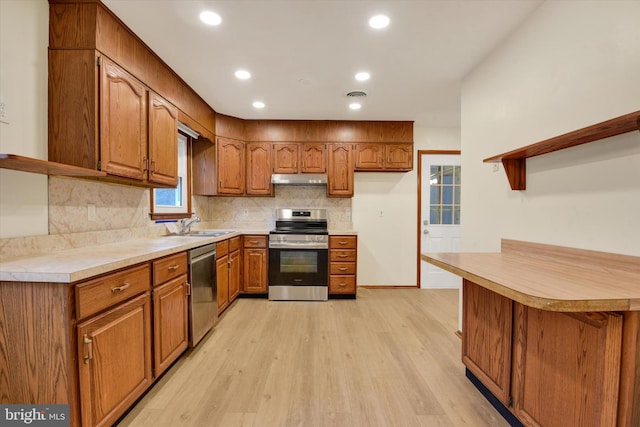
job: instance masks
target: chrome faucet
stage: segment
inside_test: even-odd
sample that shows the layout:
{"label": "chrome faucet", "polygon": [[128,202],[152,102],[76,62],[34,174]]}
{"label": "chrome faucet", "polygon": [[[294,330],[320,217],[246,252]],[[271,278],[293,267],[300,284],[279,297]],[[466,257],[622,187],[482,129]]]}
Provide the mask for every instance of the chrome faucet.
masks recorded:
{"label": "chrome faucet", "polygon": [[191,218],[187,218],[179,220],[178,222],[179,230],[179,234],[185,234],[190,232],[191,230],[191,226],[194,224],[192,223],[201,222],[201,218],[194,214]]}

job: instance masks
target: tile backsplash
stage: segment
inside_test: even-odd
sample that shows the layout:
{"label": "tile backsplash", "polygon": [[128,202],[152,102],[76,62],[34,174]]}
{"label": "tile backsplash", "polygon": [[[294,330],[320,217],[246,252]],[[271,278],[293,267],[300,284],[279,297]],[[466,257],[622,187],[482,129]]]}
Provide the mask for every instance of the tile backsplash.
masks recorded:
{"label": "tile backsplash", "polygon": [[[165,227],[149,219],[150,189],[81,179],[50,176],[49,181],[49,235],[43,235],[0,239],[0,259],[32,255],[71,248],[95,245],[140,238],[167,235]],[[329,228],[340,229],[352,229],[351,198],[326,198],[326,186],[291,186],[275,185],[275,197],[214,197],[192,196],[192,209],[203,221],[199,228],[225,228],[271,230],[275,225],[274,210],[282,207],[301,208],[324,208],[328,210]]]}

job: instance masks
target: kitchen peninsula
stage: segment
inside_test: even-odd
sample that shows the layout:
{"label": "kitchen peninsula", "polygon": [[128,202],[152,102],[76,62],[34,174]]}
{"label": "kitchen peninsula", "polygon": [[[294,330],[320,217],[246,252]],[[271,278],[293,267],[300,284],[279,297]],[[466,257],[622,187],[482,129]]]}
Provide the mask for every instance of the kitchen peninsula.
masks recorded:
{"label": "kitchen peninsula", "polygon": [[478,381],[524,425],[637,426],[640,420],[640,258],[629,256],[503,239],[501,253],[449,253],[423,254],[421,259],[463,277],[462,330],[462,360],[472,381]]}

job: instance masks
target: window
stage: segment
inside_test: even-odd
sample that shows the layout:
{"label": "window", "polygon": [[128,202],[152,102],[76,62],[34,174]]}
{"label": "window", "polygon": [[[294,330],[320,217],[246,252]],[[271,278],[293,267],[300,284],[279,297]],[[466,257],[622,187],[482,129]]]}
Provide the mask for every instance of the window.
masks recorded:
{"label": "window", "polygon": [[461,171],[460,166],[445,166],[431,166],[430,175],[430,224],[460,224],[460,173]]}
{"label": "window", "polygon": [[191,216],[191,198],[189,182],[189,170],[188,166],[189,152],[189,146],[192,138],[196,138],[200,135],[180,123],[178,137],[178,185],[174,188],[159,188],[153,189],[151,197],[151,218],[155,220],[187,218]]}

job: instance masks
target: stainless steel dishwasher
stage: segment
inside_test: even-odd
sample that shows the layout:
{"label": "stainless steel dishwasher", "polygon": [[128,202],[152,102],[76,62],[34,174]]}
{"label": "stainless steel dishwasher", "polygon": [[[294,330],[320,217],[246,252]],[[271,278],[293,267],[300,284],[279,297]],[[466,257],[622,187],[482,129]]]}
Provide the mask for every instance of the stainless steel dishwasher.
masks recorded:
{"label": "stainless steel dishwasher", "polygon": [[189,264],[189,272],[191,287],[189,302],[189,310],[190,338],[189,343],[191,347],[196,346],[203,337],[211,330],[218,320],[217,299],[216,256],[216,244],[212,243],[189,250],[188,254]]}

